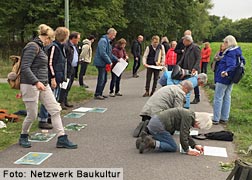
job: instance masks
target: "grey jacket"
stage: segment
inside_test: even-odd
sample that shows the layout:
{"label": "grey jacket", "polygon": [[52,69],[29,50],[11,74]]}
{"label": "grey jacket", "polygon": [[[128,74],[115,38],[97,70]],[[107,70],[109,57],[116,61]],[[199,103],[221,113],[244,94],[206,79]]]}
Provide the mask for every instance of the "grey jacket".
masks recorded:
{"label": "grey jacket", "polygon": [[184,105],[186,93],[182,90],[182,86],[180,85],[169,85],[171,86],[166,86],[161,88],[150,97],[142,109],[140,115],[145,115],[150,116],[164,110],[171,108],[178,107],[183,107]]}
{"label": "grey jacket", "polygon": [[192,44],[185,48],[185,53],[184,51],[183,55],[177,64],[178,65],[184,69],[193,70],[191,69],[196,69],[198,72],[200,69],[201,52],[200,49],[196,44],[192,43]]}
{"label": "grey jacket", "polygon": [[46,54],[42,49],[43,45],[42,41],[38,38],[37,38],[32,41],[34,42],[29,42],[24,48],[22,53],[21,64],[20,83],[23,84],[27,84],[34,85],[39,81],[46,85],[48,84],[48,58]]}
{"label": "grey jacket", "polygon": [[180,142],[183,149],[183,150],[187,152],[189,148],[189,144],[193,149],[196,144],[190,135],[190,128],[194,126],[195,122],[195,113],[192,111],[182,108],[172,108],[159,113],[157,116],[164,126],[165,130],[166,130],[172,134],[174,134],[175,130],[180,131]]}

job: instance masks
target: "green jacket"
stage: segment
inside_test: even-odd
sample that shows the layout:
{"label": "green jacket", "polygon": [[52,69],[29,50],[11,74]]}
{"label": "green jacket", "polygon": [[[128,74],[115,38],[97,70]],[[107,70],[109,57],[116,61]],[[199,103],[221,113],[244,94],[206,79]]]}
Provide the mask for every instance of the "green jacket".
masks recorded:
{"label": "green jacket", "polygon": [[182,147],[185,152],[187,152],[189,148],[189,144],[193,149],[196,144],[195,143],[190,135],[190,128],[194,126],[195,122],[195,113],[192,111],[182,108],[172,108],[161,112],[158,114],[157,115],[164,126],[166,130],[172,134],[174,134],[175,130],[180,131],[180,142]]}

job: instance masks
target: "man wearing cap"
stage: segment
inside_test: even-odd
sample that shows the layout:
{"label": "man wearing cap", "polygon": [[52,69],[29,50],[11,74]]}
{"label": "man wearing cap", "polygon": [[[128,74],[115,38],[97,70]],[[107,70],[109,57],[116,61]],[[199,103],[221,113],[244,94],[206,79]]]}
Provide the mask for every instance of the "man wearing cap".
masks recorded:
{"label": "man wearing cap", "polygon": [[[181,68],[186,69],[191,71],[193,75],[198,73],[200,69],[200,65],[199,67],[201,57],[201,53],[200,49],[197,45],[193,43],[193,39],[191,35],[185,35],[183,38],[183,43],[185,46],[185,50],[182,57],[181,58],[177,64],[177,66],[178,64]],[[194,89],[195,97],[192,103],[190,104],[196,104],[201,101],[200,100],[199,88],[197,85]]]}

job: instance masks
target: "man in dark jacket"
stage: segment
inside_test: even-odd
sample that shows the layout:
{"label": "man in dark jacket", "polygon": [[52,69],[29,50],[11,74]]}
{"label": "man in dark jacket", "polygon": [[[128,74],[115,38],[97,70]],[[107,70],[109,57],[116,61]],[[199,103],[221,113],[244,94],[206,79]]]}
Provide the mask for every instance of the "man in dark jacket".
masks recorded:
{"label": "man in dark jacket", "polygon": [[70,105],[68,102],[68,94],[71,88],[74,81],[75,75],[78,70],[78,65],[79,57],[78,48],[77,46],[80,39],[80,33],[76,32],[72,32],[69,37],[69,40],[66,42],[65,47],[67,62],[67,79],[69,79],[68,81],[67,88],[65,89],[62,88],[60,94],[59,102],[61,103],[62,109],[66,109],[68,107],[73,107],[73,105]]}
{"label": "man in dark jacket", "polygon": [[[188,35],[187,35],[183,37],[183,43],[185,46],[185,50],[182,57],[178,63],[177,63],[181,68],[189,70],[193,73],[191,74],[196,74],[199,72],[200,68],[200,67],[201,51],[199,47],[195,44],[194,45],[192,36]],[[195,98],[191,104],[197,104],[200,100],[200,98],[199,87],[197,86],[194,88]]]}
{"label": "man in dark jacket", "polygon": [[141,35],[139,35],[137,39],[138,40],[134,40],[131,48],[131,53],[132,53],[134,57],[133,72],[133,77],[138,78],[136,77],[140,77],[137,74],[137,72],[140,66],[141,62],[142,51],[142,47],[141,44],[143,40],[143,36]]}
{"label": "man in dark jacket", "polygon": [[[154,149],[158,151],[165,152],[175,152],[177,149],[177,145],[173,138],[172,139],[172,135],[176,131],[180,131],[180,141],[182,148],[186,154],[190,155],[197,156],[204,152],[204,148],[200,145],[196,145],[196,144],[190,135],[190,128],[192,127],[202,129],[210,129],[212,125],[211,115],[207,117],[198,115],[192,111],[182,108],[171,108],[173,109],[168,109],[159,113],[159,114],[155,115],[151,118],[149,123],[147,127],[150,133],[153,137],[147,135],[143,137],[142,141],[139,146],[139,152],[142,153],[148,149]],[[189,150],[189,146],[194,149],[199,151]]]}
{"label": "man in dark jacket", "polygon": [[[179,62],[183,55],[185,47],[183,43],[183,38],[179,40],[174,51],[176,52],[177,56],[177,64]],[[191,35],[191,31],[190,30],[186,30],[184,33],[184,36],[189,35]]]}

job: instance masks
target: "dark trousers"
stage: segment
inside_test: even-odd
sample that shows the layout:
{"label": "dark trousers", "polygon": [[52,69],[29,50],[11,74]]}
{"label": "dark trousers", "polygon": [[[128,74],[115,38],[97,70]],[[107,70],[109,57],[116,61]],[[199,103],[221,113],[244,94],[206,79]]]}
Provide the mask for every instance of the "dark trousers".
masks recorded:
{"label": "dark trousers", "polygon": [[67,78],[69,78],[69,82],[66,89],[61,88],[60,93],[59,102],[62,103],[66,104],[68,103],[68,99],[66,98],[68,98],[68,94],[71,88],[74,81],[74,79],[76,75],[76,73],[77,67],[72,67],[71,75]]}
{"label": "dark trousers", "polygon": [[195,98],[198,99],[200,98],[199,86],[196,86],[194,89]]}
{"label": "dark trousers", "polygon": [[207,74],[207,68],[208,62],[202,62],[201,73],[203,73]]}
{"label": "dark trousers", "polygon": [[118,93],[120,90],[120,86],[121,74],[118,78],[113,72],[111,72],[111,76],[110,89],[110,93],[113,93],[114,91],[114,86],[115,88],[115,93]]}
{"label": "dark trousers", "polygon": [[137,72],[140,66],[141,60],[139,57],[138,60],[135,60],[136,57],[134,57],[133,71],[133,75],[137,74]]}
{"label": "dark trousers", "polygon": [[88,64],[87,62],[81,62],[80,65],[81,66],[79,74],[79,85],[82,86],[84,85],[83,78],[83,76],[85,76]]}
{"label": "dark trousers", "polygon": [[98,70],[98,75],[96,89],[94,97],[95,96],[101,96],[103,95],[103,91],[107,81],[107,72],[105,68],[106,67],[100,67],[96,66],[96,67]]}
{"label": "dark trousers", "polygon": [[158,77],[159,79],[159,74],[160,70],[149,68],[147,68],[146,79],[146,85],[145,87],[146,91],[149,91],[150,87],[150,82],[152,77],[152,73],[154,75],[153,80],[152,91],[154,94],[157,85]]}
{"label": "dark trousers", "polygon": [[172,71],[174,66],[176,65],[168,65],[167,67],[168,71]]}

